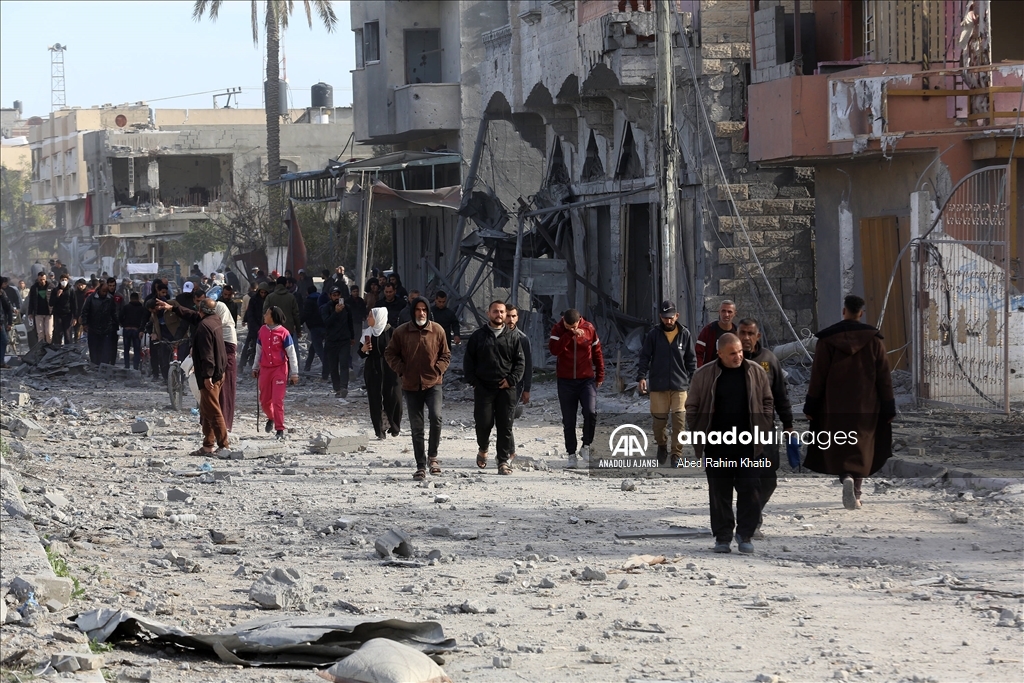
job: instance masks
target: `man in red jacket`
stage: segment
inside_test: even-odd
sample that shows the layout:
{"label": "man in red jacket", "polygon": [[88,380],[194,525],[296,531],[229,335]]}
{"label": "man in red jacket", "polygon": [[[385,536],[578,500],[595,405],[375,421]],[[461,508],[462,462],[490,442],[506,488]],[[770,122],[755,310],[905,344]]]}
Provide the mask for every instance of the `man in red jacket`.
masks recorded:
{"label": "man in red jacket", "polygon": [[697,368],[707,363],[716,361],[718,357],[717,344],[720,337],[726,333],[736,334],[736,328],[732,321],[736,314],[736,307],[734,302],[727,300],[720,303],[718,320],[710,323],[703,328],[698,335],[695,347]]}
{"label": "man in red jacket", "polygon": [[597,390],[604,381],[605,373],[603,354],[596,330],[592,324],[582,319],[581,314],[576,309],[568,309],[551,331],[548,350],[557,358],[556,371],[558,395],[562,416],[564,435],[569,467],[574,469],[580,463],[577,457],[576,416],[578,407],[582,408],[584,423],[580,456],[585,467],[588,463],[596,428],[596,408]]}

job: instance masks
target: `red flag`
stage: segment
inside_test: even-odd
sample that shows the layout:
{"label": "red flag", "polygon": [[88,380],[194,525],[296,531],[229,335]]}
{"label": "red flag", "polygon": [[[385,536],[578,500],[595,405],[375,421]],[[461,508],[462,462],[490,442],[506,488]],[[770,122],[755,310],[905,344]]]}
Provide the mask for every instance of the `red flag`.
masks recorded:
{"label": "red flag", "polygon": [[287,260],[291,271],[296,274],[300,269],[306,269],[307,253],[294,205],[289,199],[289,218],[290,228],[288,258]]}

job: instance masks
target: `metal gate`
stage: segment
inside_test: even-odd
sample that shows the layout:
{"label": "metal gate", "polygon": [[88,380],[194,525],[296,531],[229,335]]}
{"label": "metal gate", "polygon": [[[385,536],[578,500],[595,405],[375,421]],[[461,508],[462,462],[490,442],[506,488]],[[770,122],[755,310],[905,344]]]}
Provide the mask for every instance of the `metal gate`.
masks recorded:
{"label": "metal gate", "polygon": [[1010,286],[1009,273],[1009,201],[1008,166],[982,168],[963,178],[949,197],[928,232],[923,235],[917,246],[917,283],[916,329],[919,352],[915,355],[917,394],[923,401],[934,401],[966,408],[1010,413],[1009,357]]}

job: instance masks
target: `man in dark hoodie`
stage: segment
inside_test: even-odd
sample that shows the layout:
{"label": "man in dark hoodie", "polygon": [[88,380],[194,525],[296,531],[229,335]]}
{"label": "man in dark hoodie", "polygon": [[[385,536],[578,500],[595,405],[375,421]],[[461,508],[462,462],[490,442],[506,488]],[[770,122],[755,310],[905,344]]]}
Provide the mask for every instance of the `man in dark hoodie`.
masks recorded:
{"label": "man in dark hoodie", "polygon": [[[389,283],[384,286],[383,293],[384,297],[376,302],[376,306],[381,306],[387,309],[388,313],[388,322],[392,327],[396,328],[400,325],[399,321],[402,311],[407,305],[406,300],[398,297],[396,291],[395,284]],[[409,306],[415,302],[409,302]]]}
{"label": "man in dark hoodie", "polygon": [[72,343],[73,337],[73,330],[77,323],[79,309],[77,303],[77,298],[68,277],[62,275],[57,286],[50,292],[50,304],[54,322],[54,328],[52,340],[55,345],[68,344]]}
{"label": "man in dark hoodie", "polygon": [[263,324],[264,308],[264,302],[270,291],[268,283],[260,283],[257,288],[256,293],[251,296],[246,310],[243,316],[243,321],[247,329],[246,341],[242,353],[239,367],[251,370],[255,354],[259,330]]}
{"label": "man in dark hoodie", "polygon": [[306,373],[310,372],[314,356],[320,359],[322,367],[321,375],[323,380],[327,380],[329,372],[324,349],[324,341],[326,330],[324,320],[320,313],[319,294],[315,285],[311,283],[306,288],[307,293],[304,303],[302,318],[309,333],[310,342],[304,369]]}
{"label": "man in dark hoodie", "polygon": [[[696,360],[693,341],[689,330],[678,322],[679,317],[674,302],[667,300],[661,303],[659,314],[660,324],[652,328],[645,337],[639,355],[637,379],[640,393],[649,393],[659,466],[667,464],[670,449],[672,456],[671,466],[676,468],[682,455],[682,444],[679,437],[685,426],[685,404],[690,381],[696,370]],[[671,430],[667,428],[671,418]]]}
{"label": "man in dark hoodie", "polygon": [[502,475],[511,475],[513,471],[509,462],[513,447],[512,435],[513,413],[516,402],[516,387],[525,373],[525,358],[520,335],[505,324],[506,308],[503,301],[493,301],[488,308],[488,326],[478,328],[469,338],[464,359],[464,376],[466,381],[474,387],[474,417],[478,444],[477,467],[486,469],[488,447],[492,426],[497,426],[496,442],[498,472]]}
{"label": "man in dark hoodie", "polygon": [[[399,315],[399,325],[412,321],[413,302],[421,296],[420,290],[414,290],[409,291],[409,305],[402,310]],[[433,320],[432,315],[427,315],[429,319]]]}
{"label": "man in dark hoodie", "polygon": [[[143,306],[138,292],[131,292],[128,304],[121,308],[119,319],[122,329],[124,352],[124,367],[128,370],[130,361],[135,370],[140,370],[141,343],[141,335],[150,314],[148,310]],[[134,357],[130,354],[134,351]]]}
{"label": "man in dark hoodie", "polygon": [[318,316],[322,320],[324,339],[324,373],[329,372],[336,398],[347,399],[349,380],[351,349],[354,338],[353,334],[354,324],[352,320],[351,313],[342,297],[342,288],[335,287],[329,292],[330,300],[319,309]]}
{"label": "man in dark hoodie", "polygon": [[815,472],[838,475],[843,484],[843,505],[850,510],[861,508],[862,478],[872,475],[881,468],[892,453],[892,421],[896,414],[889,363],[881,335],[875,327],[862,323],[865,301],[857,295],[849,295],[844,299],[843,320],[818,333],[807,396],[803,411],[810,422],[810,432],[826,432],[832,441],[827,445],[809,444],[804,465]]}
{"label": "man in dark hoodie", "polygon": [[39,341],[48,344],[52,342],[53,322],[52,310],[50,303],[50,292],[52,288],[48,281],[46,272],[40,272],[37,276],[36,281],[30,289],[28,300],[27,312],[35,329]]}
{"label": "man in dark hoodie", "polygon": [[116,347],[115,343],[118,326],[118,316],[115,301],[113,295],[109,293],[108,284],[104,281],[100,281],[95,292],[86,301],[81,314],[83,330],[87,335],[91,362],[95,365],[106,364],[113,365],[116,361]]}
{"label": "man in dark hoodie", "polygon": [[[780,420],[784,431],[788,432],[793,430],[793,418],[792,409],[781,364],[772,351],[762,346],[758,320],[752,318],[744,318],[737,323],[738,336],[742,344],[744,359],[756,363],[767,373],[773,399],[774,409]],[[770,467],[762,471],[760,478],[761,494],[761,506],[762,512],[777,486],[777,471],[780,465],[780,443],[772,443],[764,446],[764,455],[770,459],[771,463]],[[755,539],[762,537],[759,523],[754,535]]]}
{"label": "man in dark hoodie", "polygon": [[[431,474],[441,474],[440,464],[437,458],[440,443],[443,376],[450,363],[451,357],[444,330],[438,325],[429,320],[429,303],[422,297],[414,302],[413,321],[398,328],[394,333],[385,351],[385,360],[400,378],[409,416],[416,467],[414,479],[420,481],[425,480],[428,466]],[[428,410],[430,424],[428,448],[424,448],[424,407]]]}

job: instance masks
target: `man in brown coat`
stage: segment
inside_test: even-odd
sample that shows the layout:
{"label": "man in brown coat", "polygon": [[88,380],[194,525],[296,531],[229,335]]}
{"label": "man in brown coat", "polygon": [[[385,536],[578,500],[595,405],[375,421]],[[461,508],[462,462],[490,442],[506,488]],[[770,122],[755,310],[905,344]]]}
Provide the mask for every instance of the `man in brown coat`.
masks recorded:
{"label": "man in brown coat", "polygon": [[880,470],[892,453],[892,421],[896,414],[890,369],[882,336],[876,328],[861,322],[865,301],[857,295],[845,297],[842,321],[819,332],[804,411],[810,422],[810,429],[816,436],[815,443],[808,446],[805,466],[815,472],[838,475],[843,484],[843,505],[849,510],[861,508],[862,479]]}
{"label": "man in brown coat", "polygon": [[[429,320],[429,304],[425,298],[419,297],[413,301],[413,320],[396,328],[383,356],[386,362],[400,378],[409,416],[414,454],[417,468],[413,478],[419,481],[426,478],[426,470],[429,464],[430,474],[440,474],[440,464],[437,457],[440,442],[443,375],[450,364],[451,356],[445,331],[440,325]],[[424,450],[424,407],[427,408],[430,423],[428,448]]]}
{"label": "man in brown coat", "polygon": [[[200,389],[200,419],[204,437],[203,446],[191,454],[200,457],[213,453],[216,445],[223,449],[228,447],[228,434],[219,399],[226,369],[227,357],[222,328],[222,321],[215,311],[216,301],[204,298],[198,303],[198,311],[202,318],[193,336],[191,352],[194,370]],[[169,305],[161,302],[161,307]]]}
{"label": "man in brown coat", "polygon": [[[773,398],[767,375],[758,364],[744,359],[741,340],[733,333],[725,333],[718,339],[718,359],[699,368],[692,377],[685,405],[687,429],[698,460],[702,457],[708,482],[711,527],[716,540],[715,553],[729,553],[734,531],[740,553],[749,554],[755,552],[751,539],[760,520],[760,475],[771,463],[762,450],[764,445],[773,436]],[[736,515],[732,511],[733,489],[736,493]]]}

